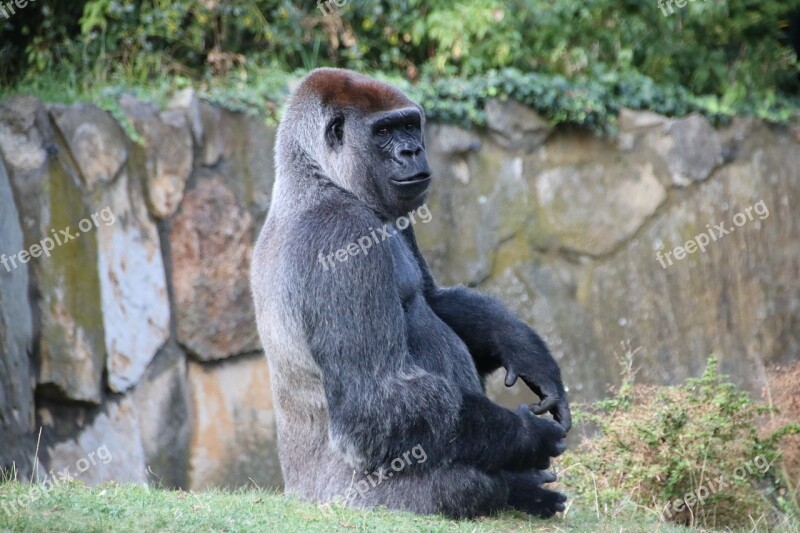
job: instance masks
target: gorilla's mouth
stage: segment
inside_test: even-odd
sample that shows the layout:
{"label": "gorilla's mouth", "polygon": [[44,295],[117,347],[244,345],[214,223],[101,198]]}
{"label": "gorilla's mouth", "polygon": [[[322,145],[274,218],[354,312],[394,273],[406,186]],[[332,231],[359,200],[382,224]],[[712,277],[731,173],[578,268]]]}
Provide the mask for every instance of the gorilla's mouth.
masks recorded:
{"label": "gorilla's mouth", "polygon": [[417,174],[407,178],[401,179],[391,179],[392,183],[398,186],[404,187],[408,186],[409,187],[418,186],[425,183],[429,182],[431,179],[431,172],[421,172]]}

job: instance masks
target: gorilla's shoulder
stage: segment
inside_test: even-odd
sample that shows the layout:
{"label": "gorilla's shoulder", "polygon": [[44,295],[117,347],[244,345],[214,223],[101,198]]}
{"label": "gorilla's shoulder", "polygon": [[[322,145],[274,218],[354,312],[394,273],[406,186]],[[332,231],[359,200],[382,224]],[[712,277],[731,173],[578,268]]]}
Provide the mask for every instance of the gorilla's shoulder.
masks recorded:
{"label": "gorilla's shoulder", "polygon": [[314,206],[309,208],[298,214],[293,224],[295,234],[315,245],[331,246],[337,249],[350,243],[382,226],[382,222],[374,211],[354,197],[348,194],[323,198]]}

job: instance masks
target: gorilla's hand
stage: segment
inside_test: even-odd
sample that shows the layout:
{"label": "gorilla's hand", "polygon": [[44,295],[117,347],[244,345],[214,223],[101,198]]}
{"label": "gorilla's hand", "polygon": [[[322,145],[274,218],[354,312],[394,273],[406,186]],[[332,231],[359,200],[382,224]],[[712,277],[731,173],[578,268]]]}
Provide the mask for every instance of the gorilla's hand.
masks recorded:
{"label": "gorilla's hand", "polygon": [[556,421],[568,432],[571,427],[571,415],[559,368],[543,341],[533,330],[523,325],[525,331],[516,335],[512,335],[510,340],[500,343],[499,351],[500,361],[507,372],[505,382],[506,387],[512,387],[520,377],[526,384],[540,399],[539,404],[530,404],[530,409],[537,415],[550,412]]}
{"label": "gorilla's hand", "polygon": [[517,409],[517,413],[523,420],[523,425],[527,429],[533,453],[533,468],[539,470],[545,470],[549,468],[551,458],[561,455],[566,450],[566,431],[558,424],[550,420],[536,416],[532,413],[528,405],[523,404]]}

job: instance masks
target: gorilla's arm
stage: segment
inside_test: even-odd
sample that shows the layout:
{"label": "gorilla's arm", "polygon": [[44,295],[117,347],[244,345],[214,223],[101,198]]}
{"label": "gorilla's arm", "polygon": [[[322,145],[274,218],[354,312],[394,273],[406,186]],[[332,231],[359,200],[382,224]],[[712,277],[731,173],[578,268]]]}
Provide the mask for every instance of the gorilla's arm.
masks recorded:
{"label": "gorilla's arm", "polygon": [[428,266],[417,245],[413,231],[409,228],[404,234],[416,256],[424,277],[426,299],[433,310],[466,344],[481,375],[489,374],[502,366],[507,370],[505,384],[512,387],[519,376],[540,398],[540,404],[531,407],[536,414],[550,412],[567,432],[571,426],[571,415],[563,384],[560,369],[541,337],[496,299],[462,286],[443,288],[437,286]]}
{"label": "gorilla's arm", "polygon": [[481,373],[492,371],[502,366],[507,370],[506,385],[511,387],[519,376],[540,398],[540,403],[532,408],[536,414],[551,412],[556,420],[568,431],[571,426],[571,417],[559,367],[541,337],[532,329],[512,314],[503,304],[492,298],[462,286],[450,288],[435,288],[426,294],[427,301],[436,314],[455,331],[468,347]]}
{"label": "gorilla's arm", "polygon": [[[562,452],[564,431],[558,425],[534,415],[527,409],[514,412],[493,403],[482,394],[466,394],[441,376],[432,374],[412,362],[407,347],[404,312],[394,280],[394,268],[388,245],[375,247],[366,255],[356,255],[327,272],[309,257],[356,241],[363,232],[352,230],[377,225],[378,220],[352,222],[352,212],[342,218],[347,209],[338,207],[338,224],[330,219],[313,222],[308,227],[325,228],[324,237],[311,230],[296,239],[309,245],[296,248],[290,261],[298,267],[293,284],[313,358],[320,369],[329,413],[331,441],[353,467],[366,469],[384,465],[421,444],[429,458],[425,467],[452,461],[469,464],[488,471],[546,468],[550,458]],[[325,213],[321,209],[315,217]]]}

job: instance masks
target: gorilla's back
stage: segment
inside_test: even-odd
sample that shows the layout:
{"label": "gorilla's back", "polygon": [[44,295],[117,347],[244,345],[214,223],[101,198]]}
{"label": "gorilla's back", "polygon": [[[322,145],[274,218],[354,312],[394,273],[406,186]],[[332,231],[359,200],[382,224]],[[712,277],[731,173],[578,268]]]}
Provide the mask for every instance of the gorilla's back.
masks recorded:
{"label": "gorilla's back", "polygon": [[252,275],[251,282],[260,337],[269,363],[276,414],[279,453],[286,492],[308,500],[323,501],[344,493],[352,473],[343,458],[329,445],[328,424],[328,411],[320,369],[312,357],[298,307],[291,299],[291,269],[296,266],[286,262],[289,254],[281,253],[291,231],[288,222],[269,218],[265,224],[254,249],[252,272],[261,273]]}

